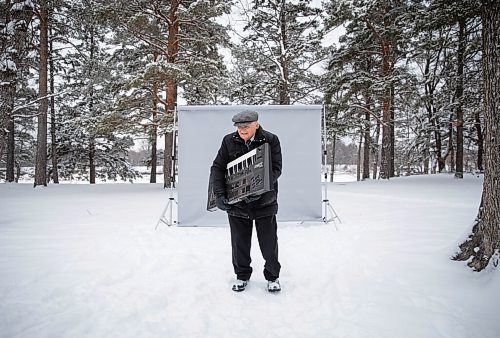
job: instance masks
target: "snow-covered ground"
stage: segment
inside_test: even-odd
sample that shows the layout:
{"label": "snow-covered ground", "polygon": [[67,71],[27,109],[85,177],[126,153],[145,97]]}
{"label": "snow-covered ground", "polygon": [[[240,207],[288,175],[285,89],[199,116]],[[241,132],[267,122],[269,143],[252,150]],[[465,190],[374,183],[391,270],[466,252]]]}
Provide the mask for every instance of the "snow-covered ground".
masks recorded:
{"label": "snow-covered ground", "polygon": [[472,174],[459,181],[451,175],[439,175],[396,178],[388,181],[344,182],[329,183],[329,197],[343,223],[332,224],[279,224],[279,241],[283,291],[279,294],[268,294],[262,273],[263,263],[255,238],[252,250],[254,274],[247,290],[241,293],[231,292],[232,272],[228,227],[196,228],[167,227],[163,223],[154,230],[169,193],[158,184],[102,184],[98,185],[64,184],[33,189],[31,184],[0,184],[0,337],[385,337],[500,337],[500,274],[494,269],[474,274],[464,263],[450,260],[458,245],[469,233],[480,199],[482,180]]}

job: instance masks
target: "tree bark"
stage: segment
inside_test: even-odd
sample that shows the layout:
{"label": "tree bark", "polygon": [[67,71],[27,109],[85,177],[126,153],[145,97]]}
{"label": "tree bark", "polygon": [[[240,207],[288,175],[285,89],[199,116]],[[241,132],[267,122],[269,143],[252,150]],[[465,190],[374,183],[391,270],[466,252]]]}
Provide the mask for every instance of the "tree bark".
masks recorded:
{"label": "tree bark", "polygon": [[[381,155],[380,178],[385,179],[389,179],[391,176],[391,168],[393,168],[391,157],[392,140],[391,135],[391,84],[388,83],[392,74],[391,71],[392,67],[391,52],[391,42],[387,36],[382,36],[375,28],[368,19],[364,19],[367,26],[372,32],[380,46],[382,61],[382,74],[385,81],[385,90],[382,99],[382,119],[383,123],[382,130],[382,150]],[[387,29],[391,24],[390,20],[387,17],[384,21],[384,27]],[[385,12],[389,11],[388,6]]]}
{"label": "tree bark", "polygon": [[391,162],[390,164],[391,144],[391,138],[390,115],[390,88],[386,88],[383,100],[383,113],[382,140],[382,148],[381,159],[380,178],[382,179],[390,179]]}
{"label": "tree bark", "polygon": [[[456,168],[455,150],[454,147],[454,129],[452,124],[450,122],[449,126],[448,137],[448,148],[446,153],[443,158],[445,162],[449,155],[450,157],[450,162],[449,171],[451,172],[455,172]],[[452,116],[450,116],[451,120]]]}
{"label": "tree bark", "polygon": [[[91,64],[89,71],[89,76],[91,79],[89,95],[88,102],[90,116],[94,118],[94,91],[93,74],[94,70],[95,54],[94,52],[97,47],[95,40],[95,31],[94,26],[92,23],[90,26],[90,55],[89,60]],[[94,128],[91,128],[91,132],[89,134],[89,141],[88,139],[89,147],[88,151],[89,161],[89,184],[96,184],[96,162],[95,139],[95,134]]]}
{"label": "tree bark", "polygon": [[[431,130],[434,136],[435,144],[432,150],[429,150],[429,157],[432,161],[430,174],[436,174],[436,165],[439,172],[444,168],[444,162],[442,158],[442,142],[440,125],[438,116],[437,115],[437,109],[435,105],[435,92],[438,81],[436,75],[436,70],[441,53],[446,53],[442,45],[440,45],[438,49],[436,57],[435,56],[436,61],[434,65],[434,69],[431,71],[432,55],[427,54],[424,71],[424,87],[426,100],[425,104],[429,123],[431,127]],[[430,32],[429,36],[433,34]]]}
{"label": "tree bark", "polygon": [[15,129],[14,118],[10,116],[8,123],[7,149],[6,168],[6,182],[13,182],[15,179],[14,175],[15,159]]}
{"label": "tree bark", "polygon": [[[395,91],[394,84],[391,83],[390,92],[391,93],[390,100],[390,120],[389,124],[390,128],[390,147],[389,166],[390,170],[389,177],[395,177],[395,129],[394,125],[395,117]],[[393,69],[395,65],[391,64],[391,69],[390,73],[392,74],[394,69]]]}
{"label": "tree bark", "polygon": [[286,7],[285,0],[281,0],[280,9],[281,9],[280,16],[280,28],[282,45],[285,50],[281,50],[281,45],[280,48],[280,64],[282,71],[279,87],[279,105],[290,105],[290,96],[288,83],[289,79],[289,70],[288,61],[286,55],[286,51],[288,43],[287,39],[286,24]]}
{"label": "tree bark", "polygon": [[[59,183],[58,174],[58,167],[57,146],[56,129],[57,131],[56,121],[55,100],[54,96],[51,96],[50,101],[50,106],[51,128],[50,132],[51,134],[51,151],[52,173],[52,177],[53,183],[57,184]],[[49,47],[49,51],[50,83],[50,91],[53,95],[55,91],[54,78],[54,69],[53,52],[52,31],[52,27],[49,27],[50,38]]]}
{"label": "tree bark", "polygon": [[[371,148],[370,123],[370,114],[367,112],[365,112],[365,118],[364,135],[363,164],[363,169],[362,180],[369,179],[370,177],[370,152]],[[368,100],[367,105],[367,109],[370,110],[370,104]]]}
{"label": "tree bark", "polygon": [[372,143],[372,155],[373,160],[372,175],[372,179],[377,179],[379,163],[380,154],[379,145],[380,132],[381,126],[380,121],[377,120],[375,135],[374,139]]}
{"label": "tree bark", "polygon": [[463,127],[464,123],[463,100],[464,84],[463,86],[464,74],[464,61],[466,38],[466,22],[464,17],[461,17],[458,22],[459,26],[459,43],[457,59],[457,71],[456,98],[457,102],[456,117],[456,146],[455,169],[455,178],[463,178]]}
{"label": "tree bark", "polygon": [[468,266],[477,272],[484,269],[492,262],[493,266],[498,266],[500,251],[500,165],[500,140],[498,136],[500,129],[500,109],[498,103],[500,99],[500,52],[498,47],[500,43],[500,2],[493,0],[482,0],[482,14],[483,55],[484,97],[485,127],[485,170],[482,197],[477,217],[473,226],[472,233],[466,241],[460,245],[460,250],[453,259],[460,260],[468,260]]}
{"label": "tree bark", "polygon": [[[151,159],[150,166],[151,164],[150,177],[150,183],[156,183],[157,163],[157,142],[158,136],[157,132],[158,126],[158,82],[154,81],[152,85],[152,123],[150,133],[151,155]],[[154,52],[153,59],[155,63],[157,60],[158,54]]]}
{"label": "tree bark", "polygon": [[477,168],[480,172],[484,172],[483,162],[484,144],[482,128],[482,126],[480,118],[480,113],[478,110],[475,114],[475,126],[477,134],[477,144],[478,148],[477,159]]}
{"label": "tree bark", "polygon": [[90,184],[95,184],[96,182],[96,175],[95,156],[95,145],[93,140],[90,140],[88,153],[89,159],[89,178]]}
{"label": "tree bark", "polygon": [[48,6],[46,0],[40,0],[40,49],[39,72],[39,97],[43,98],[40,102],[38,113],[37,140],[37,147],[35,169],[35,176],[34,187],[40,185],[47,186],[47,119],[48,101],[47,97],[48,93],[47,87],[48,49]]}
{"label": "tree bark", "polygon": [[[170,5],[167,47],[167,62],[173,65],[176,61],[179,50],[179,41],[178,36],[180,23],[177,12],[179,7],[180,1],[178,0],[172,0]],[[173,155],[172,157],[174,143],[172,139],[173,135],[172,131],[165,132],[164,167],[164,187],[167,188],[175,185],[175,165],[173,162]],[[166,88],[166,98],[165,111],[168,117],[164,120],[168,123],[172,122],[176,106],[177,92],[177,84],[175,78],[167,79]],[[173,126],[172,130],[176,127]]]}
{"label": "tree bark", "polygon": [[330,176],[330,182],[333,182],[334,178],[335,166],[335,160],[336,142],[337,136],[335,133],[332,138],[331,151],[331,161],[330,165],[331,169]]}
{"label": "tree bark", "polygon": [[[32,19],[34,12],[34,8],[25,3],[23,7],[16,10],[12,10],[12,1],[6,0],[3,8],[6,8],[4,20],[5,24],[13,25],[14,30],[11,34],[0,35],[0,43],[3,50],[9,50],[1,57],[13,62],[16,68],[8,67],[4,70],[0,72],[0,159],[2,159],[6,147],[9,130],[13,130],[11,123],[13,123],[11,116],[14,105],[18,75],[21,70],[21,57],[24,50],[28,27]],[[13,2],[15,5],[21,1],[18,0]]]}
{"label": "tree bark", "polygon": [[361,149],[363,144],[364,132],[364,127],[361,127],[359,133],[359,142],[357,152],[357,163],[356,161],[357,166],[356,170],[357,176],[357,181],[360,181],[361,179],[361,163],[362,159],[361,154]]}

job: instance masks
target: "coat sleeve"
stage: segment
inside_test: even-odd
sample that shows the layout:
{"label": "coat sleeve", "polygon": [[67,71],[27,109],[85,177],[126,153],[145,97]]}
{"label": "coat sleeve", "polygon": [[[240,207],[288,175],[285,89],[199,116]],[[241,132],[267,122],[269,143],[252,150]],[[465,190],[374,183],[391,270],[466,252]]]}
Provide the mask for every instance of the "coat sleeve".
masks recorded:
{"label": "coat sleeve", "polygon": [[276,184],[279,177],[280,177],[282,170],[282,156],[280,142],[278,136],[274,135],[270,144],[271,148],[271,155],[272,165],[273,179],[272,184]]}
{"label": "coat sleeve", "polygon": [[227,145],[224,138],[220,147],[211,167],[210,176],[210,181],[212,185],[214,194],[217,195],[226,195],[225,174],[229,156]]}

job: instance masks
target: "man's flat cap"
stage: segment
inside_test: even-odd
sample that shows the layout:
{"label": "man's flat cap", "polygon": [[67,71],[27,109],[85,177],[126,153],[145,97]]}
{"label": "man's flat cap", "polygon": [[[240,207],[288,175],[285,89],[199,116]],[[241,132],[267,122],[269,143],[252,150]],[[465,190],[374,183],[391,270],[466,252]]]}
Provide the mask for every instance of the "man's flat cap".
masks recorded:
{"label": "man's flat cap", "polygon": [[258,114],[256,111],[246,110],[233,115],[232,122],[234,122],[234,126],[240,126],[245,125],[258,120]]}

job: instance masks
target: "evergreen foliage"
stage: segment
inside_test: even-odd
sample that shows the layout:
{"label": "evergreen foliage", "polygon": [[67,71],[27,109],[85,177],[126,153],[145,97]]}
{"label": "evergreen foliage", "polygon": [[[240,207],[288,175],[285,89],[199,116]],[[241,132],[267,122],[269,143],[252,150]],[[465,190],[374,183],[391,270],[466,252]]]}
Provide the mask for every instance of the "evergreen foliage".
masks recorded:
{"label": "evergreen foliage", "polygon": [[[49,109],[49,126],[53,131],[48,144],[48,171],[55,182],[58,168],[62,177],[81,176],[92,182],[96,177],[131,179],[135,174],[126,163],[127,153],[136,139],[148,139],[149,156],[146,161],[154,178],[161,151],[156,149],[159,135],[168,135],[173,129],[172,109],[179,101],[191,104],[325,104],[328,147],[334,147],[338,139],[352,139],[357,148],[360,178],[388,177],[410,173],[459,172],[482,170],[484,122],[482,90],[480,1],[474,0],[449,2],[443,0],[353,1],[323,0],[322,7],[310,0],[243,0],[238,2],[206,0],[175,1],[155,0],[121,0],[112,2],[89,0],[53,1],[49,3],[50,79],[54,80],[54,88],[48,92],[55,109]],[[9,180],[13,180],[13,170],[23,164],[33,164],[39,100],[38,95],[39,19],[35,14],[40,1],[1,1],[0,6],[7,15],[0,19],[3,58],[2,93],[1,163],[7,164]],[[241,29],[231,30],[221,17],[233,11]],[[341,33],[337,44],[330,43],[332,31]],[[16,66],[16,72],[7,73],[7,64]],[[21,7],[34,10],[29,17],[30,11],[13,11]],[[26,22],[17,26],[12,23],[15,18]],[[17,31],[13,27],[29,27]]]}
{"label": "evergreen foliage", "polygon": [[231,76],[233,89],[230,96],[237,103],[270,104],[319,103],[320,77],[313,72],[313,67],[324,59],[321,43],[323,36],[323,32],[320,28],[322,10],[311,6],[311,0],[295,2],[280,0],[253,1],[252,5],[244,9],[244,14],[248,19],[244,28],[244,34],[240,45],[233,49],[234,67]]}

